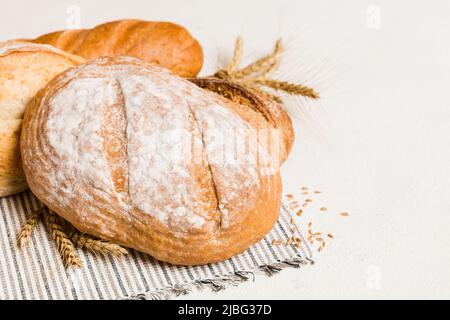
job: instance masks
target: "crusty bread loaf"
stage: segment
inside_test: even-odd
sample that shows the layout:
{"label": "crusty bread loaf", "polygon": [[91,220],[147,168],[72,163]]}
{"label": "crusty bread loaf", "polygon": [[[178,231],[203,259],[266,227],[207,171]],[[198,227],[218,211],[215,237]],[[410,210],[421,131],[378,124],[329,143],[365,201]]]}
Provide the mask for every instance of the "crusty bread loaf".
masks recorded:
{"label": "crusty bread loaf", "polygon": [[91,29],[69,30],[45,34],[32,42],[49,44],[68,52],[81,56],[89,60],[105,56],[129,56],[138,58],[145,61],[158,64],[169,69],[175,74],[186,77],[192,77],[198,74],[203,64],[203,51],[198,41],[182,26],[168,22],[156,22],[137,20],[121,20],[103,24]]}
{"label": "crusty bread loaf", "polygon": [[80,231],[147,253],[160,260],[175,264],[194,265],[221,261],[241,252],[260,239],[271,229],[279,214],[281,199],[281,185],[278,159],[274,159],[272,148],[279,148],[273,140],[269,145],[261,142],[254,124],[259,116],[254,112],[245,113],[237,104],[214,93],[203,89],[156,66],[131,58],[119,57],[98,59],[69,70],[56,77],[27,107],[21,137],[21,149],[25,175],[33,193],[51,209],[66,219]]}
{"label": "crusty bread loaf", "polygon": [[19,147],[19,137],[23,114],[26,105],[32,97],[50,81],[57,74],[79,63],[85,61],[82,58],[68,54],[50,46],[23,42],[9,41],[0,43],[0,158],[0,196],[5,196],[17,193],[27,189],[25,178],[21,166]]}

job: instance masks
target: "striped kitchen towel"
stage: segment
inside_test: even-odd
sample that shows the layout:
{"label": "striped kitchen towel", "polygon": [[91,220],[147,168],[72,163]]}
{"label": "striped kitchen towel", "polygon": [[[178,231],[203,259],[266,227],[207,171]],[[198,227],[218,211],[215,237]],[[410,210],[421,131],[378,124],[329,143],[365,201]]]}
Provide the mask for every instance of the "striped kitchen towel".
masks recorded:
{"label": "striped kitchen towel", "polygon": [[0,199],[0,299],[155,299],[168,298],[187,293],[196,288],[209,288],[217,292],[231,285],[235,285],[252,278],[257,271],[270,275],[279,271],[285,267],[299,267],[312,263],[310,251],[304,239],[301,246],[272,245],[273,240],[288,240],[291,236],[291,214],[285,205],[282,209],[280,218],[271,232],[261,241],[250,248],[245,252],[221,263],[192,267],[174,266],[154,260],[152,257],[133,250],[123,258],[107,258],[97,257],[87,251],[79,250],[78,252],[83,262],[83,268],[64,268],[57,250],[44,225],[40,224],[33,234],[30,243],[20,250],[16,244],[16,235],[29,213],[42,206],[30,191],[14,196]]}

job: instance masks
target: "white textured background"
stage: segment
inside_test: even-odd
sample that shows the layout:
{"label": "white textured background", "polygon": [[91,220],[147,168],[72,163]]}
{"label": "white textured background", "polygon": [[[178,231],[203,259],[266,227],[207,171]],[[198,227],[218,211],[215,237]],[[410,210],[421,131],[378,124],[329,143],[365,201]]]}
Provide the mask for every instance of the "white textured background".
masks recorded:
{"label": "white textured background", "polygon": [[[0,39],[27,38],[81,23],[81,27],[90,27],[106,21],[123,18],[140,18],[150,20],[169,20],[185,25],[203,44],[207,58],[204,74],[212,72],[229,58],[235,37],[239,34],[243,35],[248,60],[269,51],[278,36],[284,36],[286,47],[285,64],[276,76],[280,78],[305,82],[318,88],[324,98],[318,103],[289,100],[289,107],[296,115],[297,142],[293,153],[283,169],[285,191],[298,194],[302,185],[323,190],[319,203],[331,209],[327,214],[319,213],[317,208],[310,208],[298,222],[302,227],[311,220],[321,231],[333,233],[337,238],[321,253],[315,255],[316,265],[303,270],[287,270],[273,278],[258,277],[254,283],[248,283],[216,295],[209,292],[194,293],[190,298],[450,298],[450,36],[450,1],[377,0],[317,1],[281,0],[227,1],[195,0],[163,1],[141,0],[112,1],[94,0],[50,1],[0,0]],[[340,210],[350,211],[351,216],[345,220],[336,214]],[[82,14],[77,20],[78,8]]]}

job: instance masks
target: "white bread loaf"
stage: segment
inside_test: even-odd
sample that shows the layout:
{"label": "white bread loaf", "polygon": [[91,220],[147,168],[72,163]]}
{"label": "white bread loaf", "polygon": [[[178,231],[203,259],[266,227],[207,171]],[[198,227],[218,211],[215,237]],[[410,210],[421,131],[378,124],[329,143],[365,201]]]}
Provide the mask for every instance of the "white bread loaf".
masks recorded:
{"label": "white bread loaf", "polygon": [[32,97],[50,81],[54,76],[67,69],[85,60],[47,45],[40,45],[26,42],[8,41],[0,44],[0,165],[0,197],[14,194],[27,189],[25,178],[21,166],[19,147],[19,137],[21,124],[25,107]]}

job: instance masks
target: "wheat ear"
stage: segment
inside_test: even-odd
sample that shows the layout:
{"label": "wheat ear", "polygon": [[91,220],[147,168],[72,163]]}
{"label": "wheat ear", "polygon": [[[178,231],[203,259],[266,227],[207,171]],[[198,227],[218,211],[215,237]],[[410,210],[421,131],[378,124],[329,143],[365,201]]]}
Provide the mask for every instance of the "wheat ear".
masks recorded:
{"label": "wheat ear", "polygon": [[281,39],[277,39],[275,46],[274,51],[270,54],[239,70],[232,75],[237,78],[240,78],[248,76],[254,73],[260,72],[264,72],[268,70],[273,71],[274,67],[274,63],[276,65],[283,48]]}
{"label": "wheat ear", "polygon": [[218,71],[212,76],[241,85],[249,89],[262,93],[266,96],[271,98],[277,102],[282,103],[282,99],[278,96],[260,88],[266,87],[293,95],[298,95],[314,99],[320,99],[319,94],[313,89],[301,84],[294,84],[289,82],[270,79],[268,77],[280,66],[280,58],[283,48],[281,39],[278,39],[272,53],[239,70],[239,65],[241,60],[243,48],[243,42],[241,37],[237,37],[235,47],[232,59],[230,63],[225,69]]}
{"label": "wheat ear", "polygon": [[72,232],[71,239],[75,246],[80,248],[87,249],[96,255],[106,256],[108,254],[113,256],[118,257],[128,254],[128,251],[124,248],[118,245],[111,243],[95,239],[89,236],[75,232]]}
{"label": "wheat ear", "polygon": [[236,71],[239,66],[242,56],[242,37],[239,36],[236,40],[235,45],[235,47],[232,59],[229,65],[227,66],[226,71],[230,74],[231,74]]}
{"label": "wheat ear", "polygon": [[293,84],[285,81],[281,81],[268,79],[256,79],[255,82],[262,85],[269,87],[276,90],[280,90],[286,92],[290,94],[299,95],[307,97],[314,99],[318,99],[320,97],[318,93],[313,89],[300,84]]}
{"label": "wheat ear", "polygon": [[39,221],[41,213],[44,207],[41,208],[33,211],[32,211],[31,215],[28,217],[26,221],[22,226],[17,236],[17,244],[19,248],[21,248],[28,242],[31,237],[32,233],[36,227]]}
{"label": "wheat ear", "polygon": [[76,253],[75,248],[73,244],[59,223],[56,216],[52,211],[48,211],[46,218],[47,225],[50,231],[51,235],[57,246],[59,252],[66,268],[71,266],[78,267],[82,267],[82,261]]}

